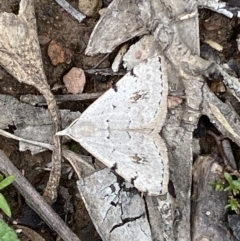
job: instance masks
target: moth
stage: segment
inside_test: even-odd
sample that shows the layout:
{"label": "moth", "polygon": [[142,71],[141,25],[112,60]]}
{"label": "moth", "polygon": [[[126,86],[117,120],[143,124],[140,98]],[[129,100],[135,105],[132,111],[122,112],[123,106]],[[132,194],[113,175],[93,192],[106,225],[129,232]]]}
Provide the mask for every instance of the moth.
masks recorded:
{"label": "moth", "polygon": [[148,59],[134,67],[132,71],[128,73],[116,83],[117,92],[112,88],[107,91],[85,110],[85,112],[66,129],[56,134],[59,135],[66,135],[76,141],[91,154],[108,167],[113,168],[115,172],[134,185],[140,191],[152,195],[158,195],[165,194],[167,190],[169,172],[168,167],[168,157],[166,145],[159,134],[162,128],[167,112],[167,102],[168,84],[164,69],[164,58],[156,56]]}

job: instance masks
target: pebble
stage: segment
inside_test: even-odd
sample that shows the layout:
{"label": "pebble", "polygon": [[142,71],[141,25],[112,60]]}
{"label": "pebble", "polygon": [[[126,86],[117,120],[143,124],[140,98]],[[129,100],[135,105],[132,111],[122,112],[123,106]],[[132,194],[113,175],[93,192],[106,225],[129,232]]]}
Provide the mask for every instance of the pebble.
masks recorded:
{"label": "pebble", "polygon": [[89,17],[94,17],[102,7],[102,0],[79,0],[79,3],[78,8],[80,12]]}
{"label": "pebble", "polygon": [[78,94],[78,93],[82,93],[86,82],[86,80],[84,72],[81,68],[74,67],[63,77],[63,81],[69,93]]}
{"label": "pebble", "polygon": [[60,63],[66,62],[65,61],[67,57],[66,56],[66,54],[64,49],[57,41],[53,40],[52,40],[49,45],[48,48],[48,55],[50,58],[51,62],[54,66]]}
{"label": "pebble", "polygon": [[179,97],[175,96],[168,96],[167,99],[167,104],[169,109],[172,109],[177,107],[181,105],[183,101],[183,99]]}
{"label": "pebble", "polygon": [[40,35],[42,36],[38,36],[39,41],[40,45],[44,45],[50,42],[50,38],[47,36]]}

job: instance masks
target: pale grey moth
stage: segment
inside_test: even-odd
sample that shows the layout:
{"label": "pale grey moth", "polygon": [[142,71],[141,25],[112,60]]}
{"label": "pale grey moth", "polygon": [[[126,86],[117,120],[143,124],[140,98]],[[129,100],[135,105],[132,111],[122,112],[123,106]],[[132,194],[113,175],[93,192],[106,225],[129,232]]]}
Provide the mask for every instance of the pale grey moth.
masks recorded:
{"label": "pale grey moth", "polygon": [[61,135],[66,135],[76,141],[96,158],[108,167],[113,168],[115,172],[131,183],[140,191],[152,195],[159,195],[167,192],[168,176],[169,176],[167,148],[159,133],[166,117],[167,109],[167,95],[168,91],[167,76],[163,75],[164,61],[162,57],[153,57],[139,64],[130,72],[125,75],[116,85],[116,89],[111,88],[98,99],[76,120],[66,129],[56,134]]}

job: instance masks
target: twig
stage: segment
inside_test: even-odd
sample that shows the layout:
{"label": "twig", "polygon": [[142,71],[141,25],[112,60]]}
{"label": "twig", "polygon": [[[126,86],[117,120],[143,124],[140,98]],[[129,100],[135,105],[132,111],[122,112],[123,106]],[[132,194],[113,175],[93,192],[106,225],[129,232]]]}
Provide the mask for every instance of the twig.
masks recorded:
{"label": "twig", "polygon": [[49,144],[35,141],[28,140],[17,136],[10,133],[1,129],[0,130],[0,135],[4,136],[8,138],[14,139],[16,140],[25,142],[33,145],[40,146],[47,149],[52,151],[54,148],[54,146]]}
{"label": "twig", "polygon": [[63,8],[71,15],[81,23],[84,18],[86,18],[86,16],[80,12],[78,11],[70,5],[67,1],[63,0],[54,0]]}
{"label": "twig", "polygon": [[[79,101],[83,100],[96,99],[104,93],[100,92],[97,92],[99,93],[90,93],[76,94],[60,95],[56,95],[55,97],[57,104],[68,101]],[[35,106],[42,106],[47,105],[45,98],[41,95],[34,95],[26,94],[28,95],[23,95],[20,97],[20,101]]]}
{"label": "twig", "polygon": [[94,69],[98,67],[110,54],[110,53],[106,54],[93,68]]}
{"label": "twig", "polygon": [[[77,174],[77,175],[79,179],[82,178],[81,172],[79,171],[83,168],[80,167],[82,163],[89,170],[94,171],[95,169],[88,163],[84,160],[83,156],[77,154],[69,150],[62,150],[62,154],[70,163]],[[13,139],[24,142],[34,145],[42,147],[47,149],[53,151],[55,147],[53,145],[46,143],[39,142],[25,139],[17,136],[1,129],[0,130],[0,135]]]}
{"label": "twig", "polygon": [[232,168],[236,170],[237,168],[236,162],[234,157],[230,143],[231,142],[227,139],[223,139],[222,142],[222,146],[225,153],[228,158],[229,162],[229,164],[230,164]]}
{"label": "twig", "polygon": [[122,76],[126,74],[126,71],[122,70],[120,70],[117,72],[112,72],[114,71],[110,68],[104,68],[96,69],[92,68],[92,69],[83,70],[87,73],[90,74],[100,74],[106,76]]}
{"label": "twig", "polygon": [[207,134],[211,135],[213,137],[217,144],[219,148],[220,153],[223,159],[225,164],[228,168],[229,170],[230,166],[232,170],[236,170],[237,169],[235,160],[231,150],[229,141],[224,138],[226,137],[221,136],[217,136],[216,134],[211,131],[207,131]]}
{"label": "twig", "polygon": [[5,176],[11,175],[15,175],[15,180],[13,184],[23,196],[28,204],[53,230],[57,232],[60,237],[65,241],[80,241],[80,240],[63,221],[52,209],[41,196],[31,185],[26,179],[12,163],[7,157],[4,152],[0,150],[0,170]]}
{"label": "twig", "polygon": [[[58,189],[61,173],[61,139],[54,135],[53,138],[53,142],[55,147],[52,152],[52,167],[47,185],[44,191],[43,196],[48,203],[51,204],[56,201],[57,195],[57,187]],[[42,87],[37,87],[40,92],[45,98],[47,103],[48,109],[52,117],[53,122],[55,130],[55,134],[56,133],[60,130],[61,130],[61,120],[60,111],[57,104],[54,96],[50,90],[50,89],[46,88]]]}

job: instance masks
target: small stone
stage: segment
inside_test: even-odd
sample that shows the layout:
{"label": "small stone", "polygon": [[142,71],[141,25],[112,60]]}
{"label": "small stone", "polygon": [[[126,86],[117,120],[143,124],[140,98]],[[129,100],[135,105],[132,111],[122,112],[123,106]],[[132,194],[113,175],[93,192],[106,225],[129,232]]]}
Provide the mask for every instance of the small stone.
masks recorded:
{"label": "small stone", "polygon": [[50,58],[51,62],[53,65],[57,65],[57,64],[65,62],[66,58],[66,54],[63,48],[57,41],[53,40],[52,40],[49,45],[48,48],[48,55]]}
{"label": "small stone", "polygon": [[103,8],[98,11],[98,12],[100,16],[101,16],[106,12],[107,8]]}
{"label": "small stone", "polygon": [[80,12],[89,17],[91,17],[95,16],[102,7],[102,0],[79,0],[79,3],[78,8]]}
{"label": "small stone", "polygon": [[177,107],[181,105],[183,101],[183,99],[179,97],[175,96],[168,96],[167,99],[167,104],[169,109],[172,109]]}
{"label": "small stone", "polygon": [[202,237],[200,241],[209,241],[209,239],[205,237],[203,237],[203,239]]}
{"label": "small stone", "polygon": [[209,211],[207,211],[206,214],[208,216],[210,216],[211,212]]}
{"label": "small stone", "polygon": [[47,36],[40,35],[42,36],[38,36],[39,41],[40,45],[44,45],[50,42],[50,38]]}
{"label": "small stone", "polygon": [[203,21],[203,26],[206,30],[211,31],[217,30],[221,28],[222,26],[222,25],[220,21],[215,21],[211,22],[209,21],[205,21],[204,23]]}
{"label": "small stone", "polygon": [[63,77],[63,81],[69,93],[78,94],[78,93],[82,93],[86,82],[86,80],[84,72],[81,68],[74,67]]}

